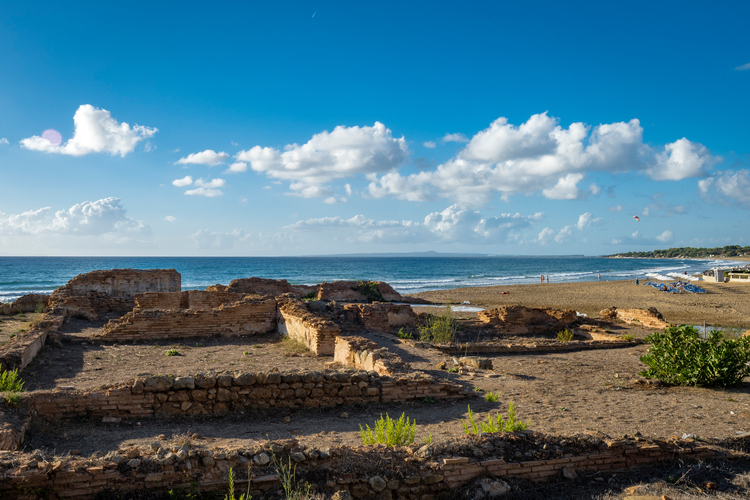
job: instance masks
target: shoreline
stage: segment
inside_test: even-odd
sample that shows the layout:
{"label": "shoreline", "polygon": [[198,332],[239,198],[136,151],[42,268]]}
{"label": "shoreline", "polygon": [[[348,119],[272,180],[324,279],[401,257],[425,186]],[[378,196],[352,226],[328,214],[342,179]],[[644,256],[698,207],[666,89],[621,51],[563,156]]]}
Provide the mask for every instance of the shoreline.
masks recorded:
{"label": "shoreline", "polygon": [[438,304],[460,304],[465,301],[488,308],[493,308],[508,305],[520,305],[530,307],[544,307],[556,309],[571,309],[595,317],[601,310],[613,307],[620,309],[647,309],[654,306],[669,323],[715,326],[746,329],[750,328],[750,283],[723,283],[699,282],[699,286],[707,290],[706,294],[693,294],[689,293],[673,294],[660,291],[650,286],[637,285],[631,280],[615,280],[590,282],[501,285],[422,292],[408,295],[422,298]]}

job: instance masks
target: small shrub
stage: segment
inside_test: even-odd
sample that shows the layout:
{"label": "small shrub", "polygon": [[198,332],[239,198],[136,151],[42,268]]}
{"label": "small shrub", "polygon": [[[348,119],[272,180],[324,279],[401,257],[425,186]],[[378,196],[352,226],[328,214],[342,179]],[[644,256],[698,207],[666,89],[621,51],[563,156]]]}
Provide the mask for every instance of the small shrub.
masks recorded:
{"label": "small shrub", "polygon": [[283,336],[281,341],[281,345],[284,351],[286,356],[307,356],[313,354],[306,345],[299,341],[293,338],[287,336]]}
{"label": "small shrub", "polygon": [[487,392],[484,396],[484,401],[487,402],[498,402],[500,394],[495,394],[491,392]]}
{"label": "small shrub", "polygon": [[368,302],[386,302],[380,291],[376,282],[364,280],[357,281],[357,287],[353,289],[358,291],[365,297]]}
{"label": "small shrub", "polygon": [[482,389],[478,387],[475,387],[473,388],[474,392],[483,392],[483,389]]}
{"label": "small shrub", "polygon": [[564,330],[559,331],[556,336],[557,341],[562,342],[568,342],[573,340],[574,335],[572,331],[568,329],[564,329]]}
{"label": "small shrub", "polygon": [[24,392],[25,389],[23,388],[24,384],[23,380],[20,380],[18,376],[18,368],[13,370],[9,371],[0,370],[0,392],[9,392],[13,393],[18,392]]}
{"label": "small shrub", "polygon": [[41,302],[38,302],[36,305],[34,313],[43,313],[45,308],[44,304]]}
{"label": "small shrub", "polygon": [[621,335],[620,339],[627,341],[633,341],[635,337],[633,336],[635,335],[628,334],[624,334],[626,335]]}
{"label": "small shrub", "polygon": [[374,430],[367,425],[365,430],[360,423],[360,435],[365,445],[384,444],[390,447],[397,445],[402,446],[414,443],[416,432],[416,421],[410,422],[403,412],[398,420],[391,419],[387,413],[384,419],[381,413],[380,419],[376,420]]}
{"label": "small shrub", "polygon": [[200,342],[197,342],[195,345],[196,348],[204,347],[204,344]]}
{"label": "small shrub", "polygon": [[428,433],[428,436],[422,438],[422,444],[429,444],[433,442],[433,437],[432,439],[431,433]]}
{"label": "small shrub", "polygon": [[317,297],[317,291],[314,291],[302,297],[302,300],[307,301],[311,300],[315,300]]}
{"label": "small shrub", "polygon": [[400,328],[400,329],[397,334],[397,337],[403,339],[412,339],[413,337],[411,333],[407,332],[405,332],[403,328]]}
{"label": "small shrub", "polygon": [[508,418],[505,422],[500,412],[496,412],[494,421],[491,412],[488,415],[488,423],[477,422],[473,411],[468,406],[468,425],[466,421],[462,422],[463,427],[465,434],[478,434],[481,432],[511,432],[525,430],[528,428],[528,422],[524,422],[517,420],[514,403],[511,401],[508,407]]}
{"label": "small shrub", "polygon": [[10,392],[12,393],[7,393],[3,396],[6,402],[9,406],[14,407],[18,406],[21,402],[21,398],[19,394],[18,393]]}
{"label": "small shrub", "polygon": [[166,356],[179,356],[181,355],[178,350],[173,348],[174,349],[170,349],[166,352]]}
{"label": "small shrub", "polygon": [[430,396],[426,396],[423,400],[424,403],[429,403],[427,404],[435,403],[435,398]]}
{"label": "small shrub", "polygon": [[[229,471],[228,482],[228,493],[225,495],[224,500],[250,500],[252,497],[250,493],[250,481],[248,481],[248,487],[247,492],[242,494],[238,497],[235,496],[234,485],[234,475],[233,470],[231,467]],[[250,475],[249,469],[247,474]]]}
{"label": "small shrub", "polygon": [[420,341],[442,344],[445,343],[452,343],[455,339],[455,334],[458,329],[458,322],[453,318],[452,309],[448,306],[444,315],[430,315],[426,326],[422,326],[418,328],[420,335]]}
{"label": "small shrub", "polygon": [[459,372],[459,368],[454,366],[455,367],[448,368],[448,370],[447,371],[451,373],[457,373]]}
{"label": "small shrub", "polygon": [[689,325],[669,326],[662,334],[658,332],[648,336],[645,340],[651,344],[648,353],[640,358],[649,368],[639,374],[647,378],[655,378],[672,385],[715,386],[730,386],[741,382],[744,377],[750,375],[750,336],[737,339],[726,339],[720,331],[710,331],[705,340],[701,339],[698,329]]}

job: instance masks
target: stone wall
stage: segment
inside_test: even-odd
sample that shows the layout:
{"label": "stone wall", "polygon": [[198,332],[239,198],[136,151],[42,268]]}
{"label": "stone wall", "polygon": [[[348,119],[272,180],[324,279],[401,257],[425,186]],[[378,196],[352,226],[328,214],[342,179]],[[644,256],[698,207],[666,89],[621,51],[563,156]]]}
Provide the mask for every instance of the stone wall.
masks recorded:
{"label": "stone wall", "polygon": [[411,370],[410,365],[402,360],[399,356],[385,348],[378,348],[377,344],[365,338],[356,336],[337,336],[335,344],[334,362],[357,369],[375,371],[381,375],[388,375],[400,372],[406,372]]}
{"label": "stone wall", "polygon": [[570,326],[578,320],[575,310],[558,310],[546,308],[528,308],[523,306],[515,305],[501,307],[478,312],[477,317],[479,321],[494,327],[500,333],[516,335],[554,332]]}
{"label": "stone wall", "polygon": [[19,313],[37,312],[38,309],[43,309],[47,308],[50,296],[46,294],[27,294],[10,303],[0,303],[0,315],[13,315]]}
{"label": "stone wall", "polygon": [[298,285],[290,285],[287,280],[277,280],[252,277],[250,278],[232,280],[226,291],[245,294],[254,294],[280,296],[287,293],[303,297],[313,293],[317,293],[318,286]]}
{"label": "stone wall", "polygon": [[619,309],[613,307],[601,311],[598,316],[602,319],[616,319],[621,320],[627,323],[637,323],[645,327],[655,329],[663,329],[671,326],[664,319],[660,312],[654,307],[645,310],[639,309]]}
{"label": "stone wall", "polygon": [[[605,349],[631,347],[639,343],[639,340],[628,340],[618,339],[616,340],[576,340],[567,342],[547,341],[503,343],[497,342],[484,342],[480,343],[444,345],[438,344],[425,346],[437,349],[447,354],[492,354],[536,353],[553,352],[561,352],[598,349]],[[407,340],[402,340],[402,342],[414,342]]]}
{"label": "stone wall", "polygon": [[187,292],[145,292],[135,296],[135,310],[157,310],[184,309],[188,309],[188,296]]}
{"label": "stone wall", "polygon": [[139,377],[130,385],[89,392],[70,390],[36,391],[21,395],[36,414],[53,420],[88,416],[107,419],[138,418],[163,415],[221,415],[228,412],[256,408],[306,408],[389,401],[405,401],[430,397],[437,399],[465,398],[467,394],[461,386],[423,376],[382,377],[373,371],[327,371],[273,372],[221,374],[202,374],[173,378],[169,376]]}
{"label": "stone wall", "polygon": [[277,326],[278,332],[286,335],[300,342],[317,355],[333,355],[335,348],[335,339],[342,330],[333,321],[317,316],[310,312],[305,303],[290,294],[287,294],[277,298],[278,306],[278,322]]}
{"label": "stone wall", "polygon": [[4,370],[23,369],[31,362],[45,343],[49,333],[57,331],[64,321],[64,316],[49,313],[45,313],[40,320],[32,324],[28,331],[20,333],[8,342],[0,347],[0,367]]}
{"label": "stone wall", "polygon": [[[359,288],[359,282],[355,281],[337,281],[328,283],[321,283],[318,288],[317,300],[360,303],[361,302],[368,302],[368,297],[363,294]],[[381,295],[384,301],[393,302],[398,302],[403,300],[402,296],[389,285],[384,282],[367,282],[374,284]]]}
{"label": "stone wall", "polygon": [[403,327],[414,327],[417,323],[417,316],[409,305],[401,304],[397,304],[376,303],[374,304],[345,304],[343,307],[344,316],[347,321],[361,326],[365,329],[382,332],[388,332]]}
{"label": "stone wall", "polygon": [[103,327],[101,333],[96,336],[101,339],[134,340],[149,340],[167,338],[181,338],[202,337],[214,335],[236,336],[268,333],[276,331],[276,301],[271,298],[256,298],[249,295],[234,303],[207,310],[178,309],[160,310],[134,310],[115,320],[111,320]]}
{"label": "stone wall", "polygon": [[50,298],[49,307],[68,314],[79,314],[95,320],[100,314],[109,312],[124,313],[132,309],[135,305],[135,295],[146,292],[179,292],[181,288],[181,276],[175,269],[139,270],[135,269],[114,269],[94,271],[76,276],[65,285],[54,291]]}
{"label": "stone wall", "polygon": [[[234,468],[236,490],[245,491],[249,483],[253,497],[281,485],[269,457],[275,455],[284,463],[294,463],[299,480],[313,482],[319,491],[328,495],[347,490],[353,498],[376,498],[394,500],[435,500],[441,498],[471,498],[472,482],[481,475],[499,481],[517,478],[540,482],[562,476],[566,468],[568,474],[619,471],[665,461],[706,459],[747,460],[747,454],[691,441],[604,441],[596,448],[566,454],[561,458],[520,461],[507,452],[537,438],[533,432],[466,437],[444,448],[455,449],[457,453],[439,454],[440,445],[412,445],[395,449],[380,447],[361,447],[308,448],[294,440],[276,441],[253,447],[216,449],[195,443],[175,444],[160,441],[147,448],[130,447],[111,452],[101,458],[47,457],[40,453],[15,453],[4,455],[0,461],[0,494],[4,500],[30,499],[29,492],[55,492],[59,498],[91,498],[98,494],[147,490],[151,492],[189,491],[192,484],[202,492],[226,490],[229,469]],[[486,450],[482,458],[459,452],[467,449]],[[533,448],[532,456],[539,455],[539,450]]]}

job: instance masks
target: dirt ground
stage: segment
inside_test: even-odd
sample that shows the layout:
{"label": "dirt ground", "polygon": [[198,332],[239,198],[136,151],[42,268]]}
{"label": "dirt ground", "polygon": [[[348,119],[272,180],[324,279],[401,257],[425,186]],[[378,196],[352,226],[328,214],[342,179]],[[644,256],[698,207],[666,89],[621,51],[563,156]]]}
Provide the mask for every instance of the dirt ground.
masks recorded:
{"label": "dirt ground", "polygon": [[24,332],[30,328],[31,324],[43,315],[40,313],[20,313],[10,316],[0,316],[0,345],[3,345],[9,342],[19,334]]}

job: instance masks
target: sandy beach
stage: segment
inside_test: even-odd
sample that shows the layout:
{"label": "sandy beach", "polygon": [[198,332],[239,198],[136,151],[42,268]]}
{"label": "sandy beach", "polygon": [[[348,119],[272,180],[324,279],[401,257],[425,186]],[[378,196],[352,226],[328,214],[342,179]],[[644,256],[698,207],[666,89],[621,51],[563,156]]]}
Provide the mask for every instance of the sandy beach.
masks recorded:
{"label": "sandy beach", "polygon": [[624,309],[656,307],[669,323],[716,326],[750,328],[750,284],[740,283],[723,283],[695,282],[708,292],[704,294],[672,294],[659,291],[650,286],[636,285],[633,280],[569,283],[552,283],[463,288],[449,290],[425,292],[414,295],[438,303],[459,304],[465,301],[488,308],[506,305],[522,305],[532,307],[547,307],[559,309],[573,309],[595,317],[602,309],[613,307]]}

